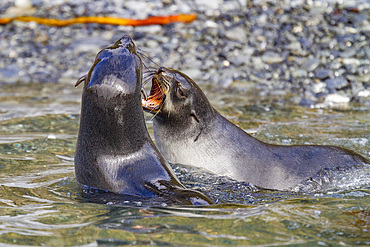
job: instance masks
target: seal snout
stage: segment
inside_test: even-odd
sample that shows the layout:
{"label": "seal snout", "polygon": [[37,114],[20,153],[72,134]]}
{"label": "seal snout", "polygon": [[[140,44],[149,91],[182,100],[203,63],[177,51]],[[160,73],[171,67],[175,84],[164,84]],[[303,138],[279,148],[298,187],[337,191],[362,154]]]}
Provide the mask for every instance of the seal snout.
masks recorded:
{"label": "seal snout", "polygon": [[128,48],[127,49],[136,51],[136,48],[134,43],[130,36],[126,35],[125,35],[115,43],[115,47],[116,46],[124,48]]}
{"label": "seal snout", "polygon": [[166,68],[162,67],[161,67],[157,70],[156,75],[158,75],[162,73],[167,71]]}
{"label": "seal snout", "polygon": [[172,76],[171,69],[170,69],[164,67],[160,67],[157,71],[155,75],[154,76],[154,77],[161,78],[168,77]]}

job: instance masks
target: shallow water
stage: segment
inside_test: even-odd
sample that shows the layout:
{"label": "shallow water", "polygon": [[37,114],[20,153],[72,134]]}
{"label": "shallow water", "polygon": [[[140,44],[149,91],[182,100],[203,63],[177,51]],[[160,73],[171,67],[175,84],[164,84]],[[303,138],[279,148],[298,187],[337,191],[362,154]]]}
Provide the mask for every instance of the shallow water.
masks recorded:
{"label": "shallow water", "polygon": [[[329,246],[370,244],[369,230],[370,206],[370,171],[368,167],[340,176],[328,186],[324,186],[311,193],[301,193],[264,191],[247,184],[240,183],[184,166],[174,165],[175,171],[186,186],[204,191],[218,204],[210,207],[151,207],[146,203],[132,201],[115,204],[109,201],[100,204],[87,202],[74,177],[73,157],[78,128],[81,88],[75,89],[72,84],[60,84],[2,85],[0,89],[0,245],[17,246],[23,245],[68,246],[82,245],[89,246],[145,245],[212,246],[248,245],[267,246],[276,245]],[[369,109],[360,105],[351,105],[347,108],[337,110],[304,108],[290,105],[288,100],[260,99],[254,91],[230,90],[216,90],[205,87],[211,101],[224,115],[256,137],[267,142],[279,144],[329,144],[349,148],[369,158],[370,154],[370,120]],[[152,134],[150,116],[146,115],[150,133]]]}

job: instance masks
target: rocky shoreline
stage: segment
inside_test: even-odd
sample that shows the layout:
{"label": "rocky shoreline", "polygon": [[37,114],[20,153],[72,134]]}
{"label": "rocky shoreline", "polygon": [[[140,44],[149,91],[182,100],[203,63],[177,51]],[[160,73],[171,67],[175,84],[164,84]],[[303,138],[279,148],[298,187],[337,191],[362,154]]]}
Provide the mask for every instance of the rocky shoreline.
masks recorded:
{"label": "rocky shoreline", "polygon": [[18,14],[63,19],[80,16],[112,16],[136,19],[141,19],[157,15],[172,15],[182,13],[197,13],[197,19],[190,24],[176,23],[163,26],[158,25],[137,27],[90,24],[81,24],[60,28],[28,23],[14,22],[0,27],[0,84],[44,82],[74,83],[77,78],[86,73],[97,51],[113,42],[125,33],[131,35],[139,48],[157,64],[176,68],[186,73],[200,84],[209,84],[225,88],[236,87],[240,90],[257,90],[261,98],[276,95],[293,94],[291,102],[310,107],[329,107],[355,101],[370,106],[370,3],[365,0],[352,1],[330,0],[320,1],[306,0],[276,1],[219,0],[215,1],[199,0],[180,0],[123,1],[118,0],[102,1],[89,1],[59,0],[51,2],[43,0],[23,0],[13,1],[7,0],[0,8],[0,17]]}

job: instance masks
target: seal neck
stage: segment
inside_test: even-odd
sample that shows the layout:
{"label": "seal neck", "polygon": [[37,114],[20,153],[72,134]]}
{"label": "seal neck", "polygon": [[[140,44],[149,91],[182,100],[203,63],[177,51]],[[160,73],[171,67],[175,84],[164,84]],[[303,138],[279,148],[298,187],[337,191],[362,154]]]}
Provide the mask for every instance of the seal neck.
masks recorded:
{"label": "seal neck", "polygon": [[139,150],[150,138],[146,129],[144,115],[141,107],[139,94],[129,94],[125,95],[119,94],[108,100],[101,96],[97,97],[96,93],[91,90],[84,90],[83,95],[83,103],[81,110],[80,130],[79,138],[84,139],[79,141],[89,145],[98,145],[98,149],[94,148],[94,152],[106,153],[107,154],[128,154]]}

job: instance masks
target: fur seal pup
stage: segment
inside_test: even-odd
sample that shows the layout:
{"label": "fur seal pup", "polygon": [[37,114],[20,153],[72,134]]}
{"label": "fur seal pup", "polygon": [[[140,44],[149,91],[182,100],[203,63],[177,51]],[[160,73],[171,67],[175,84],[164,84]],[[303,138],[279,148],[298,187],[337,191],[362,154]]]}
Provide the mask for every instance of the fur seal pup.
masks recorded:
{"label": "fur seal pup", "polygon": [[152,201],[161,200],[173,204],[202,205],[213,204],[208,198],[199,192],[187,189],[178,180],[169,165],[156,148],[147,131],[141,102],[142,76],[142,62],[136,51],[135,45],[129,36],[124,36],[113,45],[100,51],[97,55],[94,63],[87,75],[82,77],[77,81],[76,86],[84,81],[79,132],[75,154],[75,173],[77,181],[82,185],[115,193],[142,198],[157,198]]}
{"label": "fur seal pup", "polygon": [[219,114],[211,105],[205,95],[193,80],[177,70],[162,67],[153,75],[150,96],[146,99],[142,99],[143,109],[154,114],[153,126],[156,144],[164,157],[171,162],[205,168],[214,173],[228,176],[238,181],[249,182],[257,186],[268,189],[287,190],[292,189],[301,182],[314,176],[320,171],[326,169],[347,168],[364,164],[370,164],[369,160],[349,150],[333,146],[299,145],[284,146],[265,143],[254,138]]}

